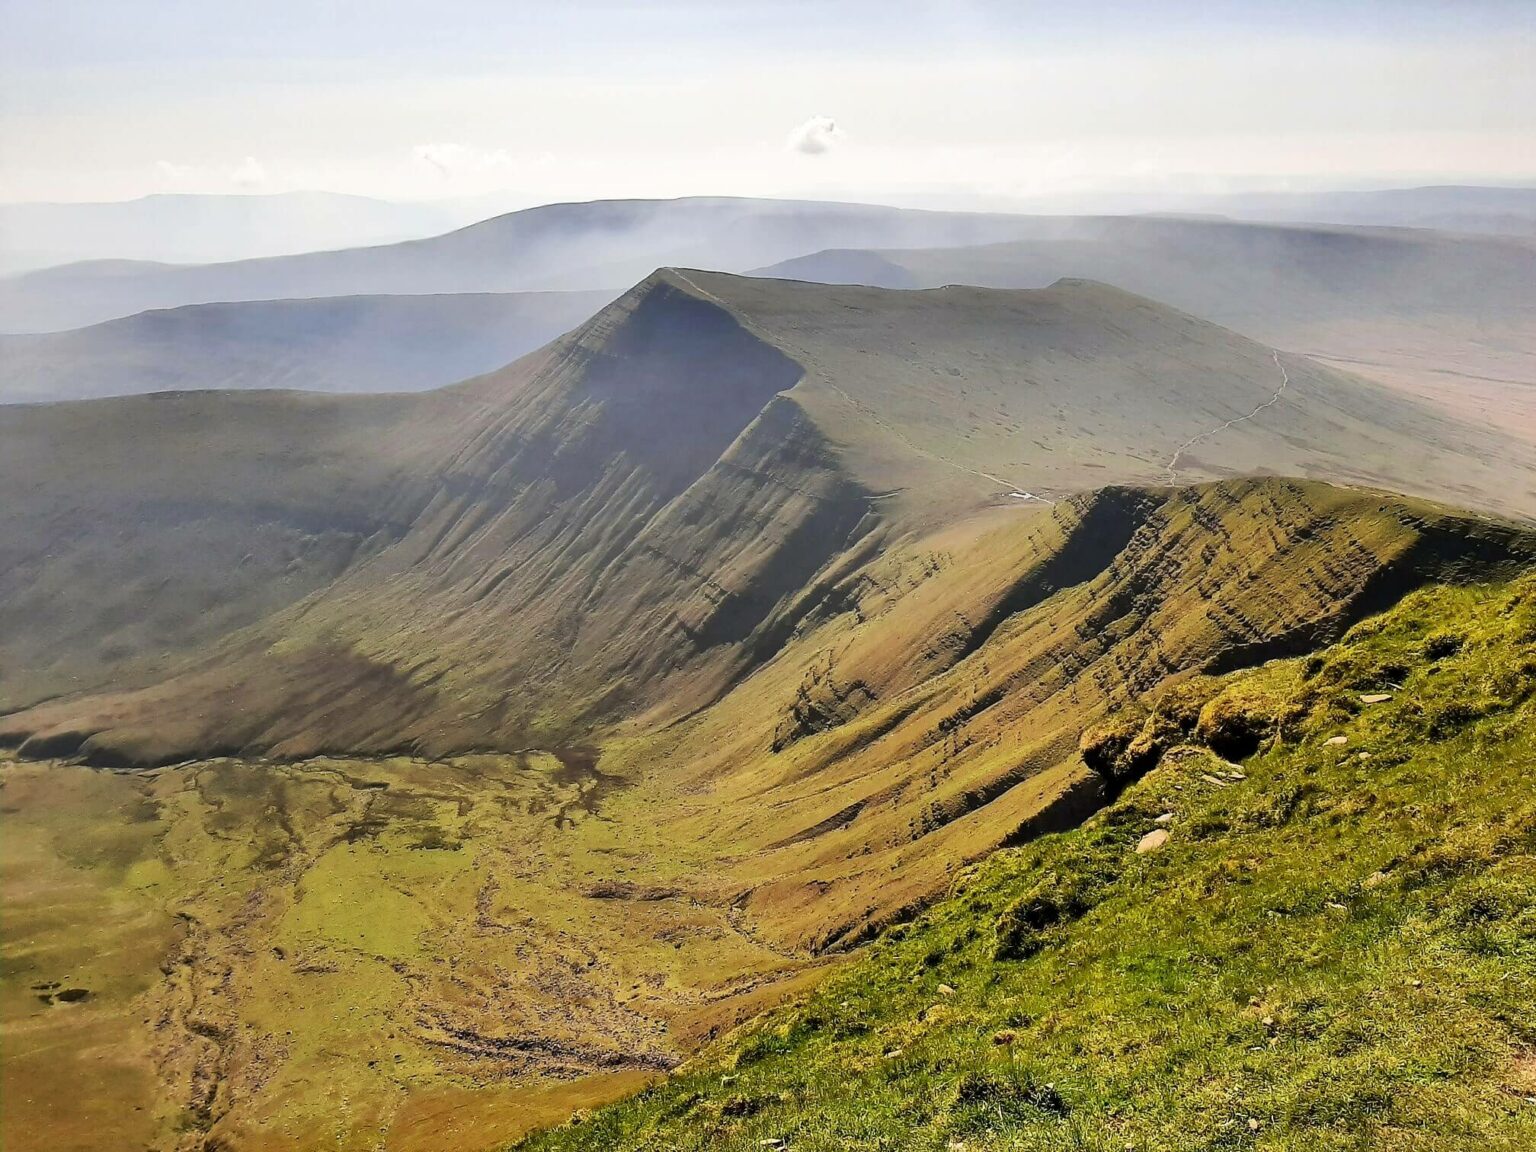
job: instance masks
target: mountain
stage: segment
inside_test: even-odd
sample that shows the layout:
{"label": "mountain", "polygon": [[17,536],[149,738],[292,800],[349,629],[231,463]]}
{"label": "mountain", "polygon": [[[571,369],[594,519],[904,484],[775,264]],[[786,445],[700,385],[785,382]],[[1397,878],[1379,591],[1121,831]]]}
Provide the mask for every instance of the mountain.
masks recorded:
{"label": "mountain", "polygon": [[[1111,484],[1157,485],[1252,473],[1302,475],[1431,495],[1510,515],[1536,512],[1529,457],[1515,441],[1439,418],[1391,393],[1104,285],[1068,281],[1038,293],[959,288],[912,293],[669,271],[653,276],[568,336],[490,377],[427,395],[361,399],[203,393],[8,410],[3,417],[6,557],[4,706],[101,683],[116,661],[199,647],[219,631],[286,603],[296,607],[175,682],[145,694],[18,714],[0,724],[50,745],[154,762],[229,746],[297,754],[338,746],[354,749],[509,747],[567,737],[620,710],[703,699],[727,686],[811,607],[801,599],[817,571],[901,525],[913,531],[989,501],[1028,504]],[[291,695],[297,684],[333,699],[322,715]],[[187,565],[186,545],[197,538],[199,564]]]}
{"label": "mountain", "polygon": [[690,264],[735,272],[829,246],[913,246],[974,244],[1024,235],[1023,217],[915,211],[867,205],[726,198],[688,198],[656,201],[633,200],[547,205],[501,216],[431,238],[396,244],[188,267],[125,261],[91,262],[38,271],[0,281],[0,330],[16,333],[75,328],[143,311],[192,303],[346,295],[510,292],[622,288],[663,264]]}
{"label": "mountain", "polygon": [[[434,392],[353,396],[268,391],[168,393],[0,409],[0,719],[7,1099],[6,1146],[54,1114],[53,1146],[495,1146],[646,1084],[740,1022],[842,970],[850,950],[934,905],[972,862],[1101,816],[1129,829],[1114,802],[1209,710],[1208,680],[1322,648],[1424,586],[1504,579],[1536,564],[1536,530],[1499,516],[1536,513],[1536,478],[1524,446],[1358,379],[1112,287],[1075,280],[1036,290],[892,290],[657,271],[571,333],[498,372]],[[1452,614],[1408,603],[1448,676],[1412,680],[1447,723],[1504,731],[1523,649],[1496,666]],[[1335,693],[1306,695],[1320,725],[1387,676],[1401,693],[1415,664],[1361,663],[1323,655]],[[1195,737],[1243,757],[1271,731],[1224,705]],[[1365,784],[1318,826],[1353,829],[1375,810]],[[943,958],[902,954],[899,981],[915,998]],[[1217,844],[1200,864],[1238,886],[1246,858]],[[1413,820],[1443,824],[1445,793],[1427,789]],[[1156,906],[1220,911],[1181,888]],[[1472,512],[1379,489],[1452,497]],[[1189,707],[1154,721],[1168,693]]]}
{"label": "mountain", "polygon": [[373,296],[195,305],[150,312],[61,333],[0,336],[0,403],[39,402],[175,390],[279,388],[328,392],[414,391],[453,383],[503,366],[580,324],[611,299],[611,294],[570,292],[468,295]]}
{"label": "mountain", "polygon": [[367,197],[318,192],[292,192],[276,194],[217,195],[157,194],[122,202],[22,203],[0,205],[0,270],[8,273],[85,260],[125,260],[188,263],[243,259],[395,241],[430,235],[474,218],[446,205],[392,203]]}
{"label": "mountain", "polygon": [[758,270],[757,275],[909,288],[959,283],[1011,288],[1044,286],[1063,276],[1088,277],[1147,295],[1280,348],[1306,353],[1439,405],[1453,415],[1514,431],[1536,444],[1536,299],[1528,287],[1536,281],[1536,243],[1519,238],[1458,236],[1418,230],[1239,223],[1226,220],[1139,217],[1037,218],[1035,236],[1015,242],[954,249],[823,251]]}

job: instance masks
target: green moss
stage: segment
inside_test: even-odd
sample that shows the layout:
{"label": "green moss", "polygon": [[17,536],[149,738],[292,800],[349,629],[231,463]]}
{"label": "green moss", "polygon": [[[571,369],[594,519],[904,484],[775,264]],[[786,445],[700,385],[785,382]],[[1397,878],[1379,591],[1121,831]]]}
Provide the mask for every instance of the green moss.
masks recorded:
{"label": "green moss", "polygon": [[[902,930],[889,933],[812,995],[725,1039],[665,1084],[524,1143],[529,1152],[579,1148],[652,1149],[850,1148],[1127,1149],[1515,1149],[1536,1146],[1531,1067],[1536,1045],[1536,661],[1536,576],[1501,587],[1422,590],[1313,658],[1196,682],[1113,729],[1120,754],[1151,724],[1209,741],[1245,756],[1239,768],[1203,746],[1173,745],[1156,766],[1085,826],[998,854],[963,876],[948,898]],[[1138,854],[1141,837],[1158,825],[1172,832],[1163,848]]]}

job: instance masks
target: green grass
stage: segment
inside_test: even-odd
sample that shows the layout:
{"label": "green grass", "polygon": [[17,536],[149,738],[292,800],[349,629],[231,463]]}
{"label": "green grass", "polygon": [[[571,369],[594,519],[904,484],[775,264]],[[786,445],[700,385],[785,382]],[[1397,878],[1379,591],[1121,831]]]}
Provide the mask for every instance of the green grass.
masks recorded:
{"label": "green grass", "polygon": [[[1287,1149],[1531,1149],[1536,1139],[1536,575],[1496,588],[1423,590],[1315,656],[1179,686],[1130,726],[1147,732],[1156,765],[1084,827],[991,856],[917,921],[887,934],[810,996],[726,1038],[665,1083],[524,1142],[528,1152],[568,1149]],[[1138,855],[1136,845],[1169,812],[1171,838],[1161,849]],[[1249,754],[1237,767],[1209,746]]]}

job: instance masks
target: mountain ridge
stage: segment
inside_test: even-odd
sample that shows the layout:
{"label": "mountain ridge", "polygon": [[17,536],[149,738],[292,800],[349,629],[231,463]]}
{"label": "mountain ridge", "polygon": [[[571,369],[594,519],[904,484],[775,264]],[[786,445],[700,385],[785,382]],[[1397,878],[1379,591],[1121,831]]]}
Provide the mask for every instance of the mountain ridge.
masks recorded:
{"label": "mountain ridge", "polygon": [[[17,713],[0,727],[43,748],[161,762],[231,745],[291,757],[336,750],[513,748],[573,738],[592,725],[666,705],[678,715],[721,693],[796,628],[837,566],[898,535],[924,532],[978,506],[1039,503],[1108,484],[1162,485],[1172,458],[1181,478],[1298,469],[1371,487],[1463,493],[1495,510],[1521,494],[1487,479],[1514,450],[1474,430],[1441,425],[1391,395],[1117,289],[1077,280],[1026,293],[955,287],[920,293],[802,285],[664,268],[566,337],[500,372],[434,393],[309,405],[323,475],[364,477],[353,498],[374,511],[357,520],[293,469],[281,488],[263,494],[264,443],[247,443],[248,477],[213,517],[246,503],[303,549],[295,582],[259,598],[276,613],[241,614],[216,647],[170,645],[198,662],[156,687]],[[75,520],[63,555],[13,564],[13,632],[54,653],[6,695],[13,710],[91,675],[107,686],[113,674],[88,626],[65,648],[26,622],[45,583],[85,554],[102,566],[99,613],[118,601],[111,558]],[[51,451],[49,436],[94,408],[10,417],[31,450],[9,454],[23,470]],[[191,627],[174,580],[148,599],[169,637]],[[146,541],[149,571],[178,564],[173,521]],[[126,455],[117,481],[125,501],[102,528],[144,508]],[[192,428],[221,408],[216,393],[181,403]],[[112,408],[160,423],[165,398]],[[1239,419],[1273,396],[1284,375],[1287,396],[1257,420]],[[285,399],[246,404],[282,425]],[[35,537],[27,507],[17,507],[13,539]],[[1410,471],[1395,461],[1405,437],[1423,453]],[[198,446],[181,440],[182,466],[196,468]],[[527,703],[505,692],[510,682],[529,686]],[[351,412],[373,427],[354,437]]]}

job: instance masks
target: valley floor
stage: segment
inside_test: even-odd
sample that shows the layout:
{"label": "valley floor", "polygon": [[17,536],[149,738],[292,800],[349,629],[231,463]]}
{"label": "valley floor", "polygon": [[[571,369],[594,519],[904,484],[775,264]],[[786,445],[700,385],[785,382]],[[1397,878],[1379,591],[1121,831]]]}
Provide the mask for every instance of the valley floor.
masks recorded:
{"label": "valley floor", "polygon": [[4,905],[4,1145],[7,1149],[199,1146],[206,1135],[243,1148],[489,1147],[641,1086],[675,1064],[690,1039],[729,1022],[814,964],[759,944],[737,928],[727,911],[629,883],[630,863],[588,862],[580,845],[602,779],[575,754],[531,753],[445,762],[316,760],[287,766],[224,759],[129,776],[53,762],[0,764],[0,892]]}

